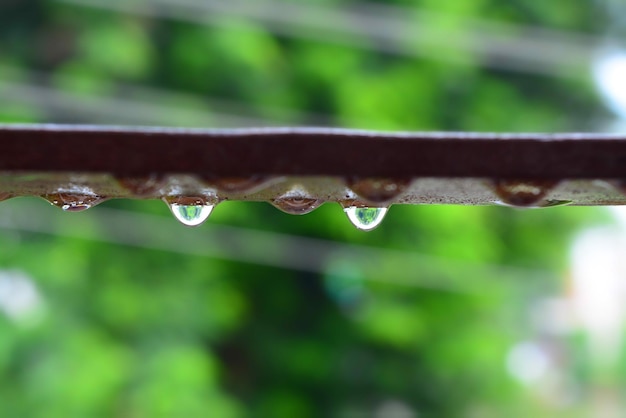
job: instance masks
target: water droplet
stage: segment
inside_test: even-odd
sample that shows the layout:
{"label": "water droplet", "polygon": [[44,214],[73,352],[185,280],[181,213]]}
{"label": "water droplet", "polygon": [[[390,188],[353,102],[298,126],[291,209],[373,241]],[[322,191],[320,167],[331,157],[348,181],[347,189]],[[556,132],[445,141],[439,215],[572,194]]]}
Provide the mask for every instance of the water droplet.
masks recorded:
{"label": "water droplet", "polygon": [[299,196],[282,196],[284,197],[279,197],[272,201],[271,204],[282,211],[289,214],[296,215],[303,215],[311,212],[325,202],[320,199],[311,198]]}
{"label": "water droplet", "polygon": [[557,185],[558,181],[538,180],[497,180],[494,182],[495,192],[502,200],[502,204],[521,207],[530,207],[537,206],[540,201],[546,196],[549,191]]}
{"label": "water droplet", "polygon": [[88,209],[106,200],[106,198],[92,195],[82,195],[66,193],[58,193],[54,194],[49,194],[41,196],[43,198],[53,205],[58,207],[67,212],[80,212]]}
{"label": "water droplet", "polygon": [[264,176],[255,175],[248,177],[209,177],[204,179],[221,191],[229,193],[252,193],[261,189],[269,185],[269,184],[272,179]]}
{"label": "water droplet", "polygon": [[213,205],[185,205],[171,204],[170,208],[175,217],[183,224],[189,226],[197,226],[203,223],[208,218],[214,207]]}
{"label": "water droplet", "polygon": [[168,197],[163,199],[167,203],[176,219],[185,225],[190,226],[197,226],[203,223],[209,216],[216,204],[210,204],[204,197]]}
{"label": "water droplet", "polygon": [[344,208],[344,211],[353,225],[360,230],[369,231],[374,229],[379,226],[387,212],[388,208],[382,207],[349,206]]}
{"label": "water droplet", "polygon": [[165,176],[158,174],[150,174],[152,175],[137,177],[125,177],[117,178],[118,183],[123,187],[129,191],[135,196],[141,197],[152,196],[156,196],[161,189],[165,186],[167,182]]}
{"label": "water droplet", "polygon": [[347,181],[348,186],[358,195],[362,198],[373,203],[382,203],[389,202],[405,191],[411,182],[410,178],[355,178],[348,178]]}

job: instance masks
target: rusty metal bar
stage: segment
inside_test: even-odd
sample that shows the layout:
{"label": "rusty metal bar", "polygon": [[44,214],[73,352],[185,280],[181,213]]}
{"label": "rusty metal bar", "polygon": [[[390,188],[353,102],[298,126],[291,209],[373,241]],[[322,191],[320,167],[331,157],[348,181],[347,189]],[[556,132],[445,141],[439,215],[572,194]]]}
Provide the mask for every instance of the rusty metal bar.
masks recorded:
{"label": "rusty metal bar", "polygon": [[552,179],[599,179],[609,178],[626,179],[626,136],[601,134],[508,134],[486,133],[393,133],[317,128],[274,128],[219,130],[163,128],[128,128],[89,126],[31,125],[0,125],[0,171],[66,171],[110,173],[124,175],[144,175],[154,173],[176,173],[227,176],[263,175],[387,176],[392,177],[474,177]]}
{"label": "rusty metal bar", "polygon": [[502,202],[520,206],[550,206],[559,202],[588,205],[626,204],[621,188],[626,175],[626,136],[618,135],[575,133],[553,134],[435,133],[408,132],[394,133],[318,128],[270,128],[222,130],[44,125],[8,125],[0,127],[0,191],[7,196],[23,195],[78,194],[89,196],[151,198],[196,197],[214,193],[214,199],[270,200],[280,198],[377,203],[433,203],[486,204]]}

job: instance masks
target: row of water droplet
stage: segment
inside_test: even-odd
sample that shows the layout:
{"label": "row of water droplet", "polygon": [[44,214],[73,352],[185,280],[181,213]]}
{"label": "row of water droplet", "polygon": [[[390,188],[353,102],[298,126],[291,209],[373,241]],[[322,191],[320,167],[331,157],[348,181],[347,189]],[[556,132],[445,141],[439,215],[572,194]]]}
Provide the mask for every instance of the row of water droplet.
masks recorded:
{"label": "row of water droplet", "polygon": [[[365,179],[350,179],[348,183],[353,192],[363,199],[349,198],[340,203],[352,224],[360,230],[369,231],[381,224],[391,202],[404,192],[411,183],[410,179],[388,179],[369,178]],[[497,180],[492,183],[494,191],[501,199],[493,203],[518,207],[548,207],[568,204],[572,201],[554,200],[546,200],[544,196],[557,185],[557,181],[529,181]],[[168,196],[163,198],[176,218],[185,225],[198,226],[206,220],[220,200],[216,194],[209,196]],[[273,199],[270,203],[287,214],[302,215],[313,211],[324,203],[322,199],[311,197],[305,192],[296,189]],[[86,210],[108,199],[94,194],[78,194],[74,192],[61,192],[40,196],[52,204],[68,212],[77,212]],[[129,189],[137,196],[155,195],[161,187],[160,181],[144,178],[133,180],[126,179],[120,183]],[[264,179],[223,179],[220,184],[220,188],[232,192],[257,189]],[[14,197],[6,193],[0,200]]]}
{"label": "row of water droplet", "polygon": [[[217,200],[203,197],[177,197],[163,197],[164,202],[168,205],[175,218],[185,225],[190,226],[198,226],[205,222],[217,204]],[[388,209],[387,207],[370,207],[355,203],[343,203],[344,211],[354,226],[361,230],[369,231],[377,227],[382,221]],[[66,212],[82,212],[108,199],[97,196],[85,196],[63,193],[58,193],[41,196],[53,205],[59,207]],[[296,215],[303,215],[311,212],[324,203],[322,200],[303,197],[280,197],[271,202],[276,207],[286,213]]]}

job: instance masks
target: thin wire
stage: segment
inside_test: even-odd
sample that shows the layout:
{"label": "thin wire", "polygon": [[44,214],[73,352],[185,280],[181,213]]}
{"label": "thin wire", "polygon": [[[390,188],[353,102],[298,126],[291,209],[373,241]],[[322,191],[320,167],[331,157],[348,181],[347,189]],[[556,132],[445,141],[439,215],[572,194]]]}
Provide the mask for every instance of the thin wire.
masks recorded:
{"label": "thin wire", "polygon": [[201,126],[214,125],[210,122],[216,121],[221,126],[249,126],[264,125],[262,120],[198,110],[174,108],[159,104],[102,96],[89,96],[74,94],[45,87],[0,80],[0,96],[8,103],[20,103],[50,113],[54,121],[67,123],[88,120],[93,123],[140,124],[152,124],[195,125]]}
{"label": "thin wire", "polygon": [[[201,103],[203,98],[128,85],[124,86],[126,97],[103,95],[98,96],[73,93],[39,85],[2,79],[0,75],[0,96],[7,103],[20,103],[43,111],[51,116],[54,122],[84,123],[146,124],[205,127],[254,127],[281,126],[291,123],[321,126],[329,126],[330,120],[321,116],[286,110],[274,112],[276,116],[271,120],[253,116],[246,116],[253,110],[228,102],[208,101],[205,109],[194,107],[192,103]],[[226,109],[231,112],[216,111],[212,109]],[[180,103],[191,103],[181,107]],[[38,78],[27,76],[30,80]]]}

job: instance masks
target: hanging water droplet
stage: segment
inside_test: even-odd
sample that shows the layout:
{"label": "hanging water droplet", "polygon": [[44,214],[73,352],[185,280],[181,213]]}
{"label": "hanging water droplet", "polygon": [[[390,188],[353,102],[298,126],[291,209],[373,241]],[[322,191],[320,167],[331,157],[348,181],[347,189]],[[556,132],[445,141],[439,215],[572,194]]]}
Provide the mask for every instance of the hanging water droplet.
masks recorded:
{"label": "hanging water droplet", "polygon": [[549,191],[557,185],[558,181],[542,180],[503,180],[502,179],[494,181],[495,193],[503,200],[500,202],[495,202],[506,205],[522,207],[529,207],[538,206],[538,203],[546,196]]}
{"label": "hanging water droplet", "polygon": [[270,203],[283,212],[294,215],[303,215],[311,212],[325,202],[320,199],[311,198],[299,196],[285,196],[277,198]]}
{"label": "hanging water droplet", "polygon": [[92,195],[82,195],[66,193],[58,193],[54,194],[49,194],[41,196],[43,198],[53,205],[58,207],[67,212],[80,212],[88,209],[106,200],[106,198]]}
{"label": "hanging water droplet", "polygon": [[163,199],[167,203],[176,219],[185,225],[190,226],[197,226],[203,223],[209,216],[216,204],[211,204],[205,199],[201,197],[168,197]]}
{"label": "hanging water droplet", "polygon": [[362,198],[373,203],[384,203],[389,202],[405,191],[411,182],[411,178],[348,178],[346,182],[353,191]]}
{"label": "hanging water droplet", "polygon": [[183,224],[189,226],[197,226],[203,223],[208,218],[214,207],[213,205],[185,205],[171,204],[170,208],[175,217]]}
{"label": "hanging water droplet", "polygon": [[344,207],[344,211],[353,225],[360,230],[369,231],[379,226],[387,212],[388,208],[384,207],[371,207],[350,206]]}

